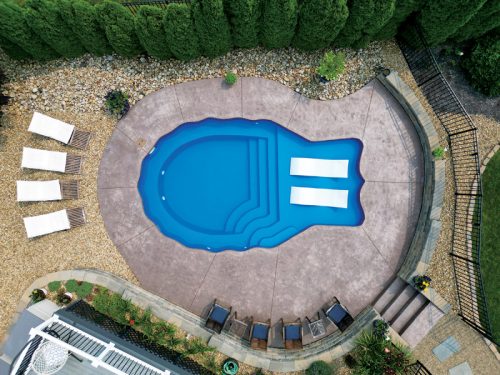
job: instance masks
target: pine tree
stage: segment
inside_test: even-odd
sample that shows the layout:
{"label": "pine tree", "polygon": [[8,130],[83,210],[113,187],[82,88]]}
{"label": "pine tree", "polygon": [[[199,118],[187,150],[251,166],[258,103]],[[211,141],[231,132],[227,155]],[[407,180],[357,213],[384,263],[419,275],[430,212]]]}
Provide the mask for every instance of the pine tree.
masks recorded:
{"label": "pine tree", "polygon": [[305,50],[311,50],[324,48],[330,45],[345,24],[349,13],[346,0],[304,0],[299,8],[298,25],[296,33],[293,41],[293,45],[298,48]]}
{"label": "pine tree", "polygon": [[191,6],[188,4],[182,4],[172,3],[167,6],[164,18],[164,26],[167,44],[175,58],[182,60],[190,60],[200,56],[199,42],[195,30],[194,22],[191,13]]}
{"label": "pine tree", "polygon": [[71,58],[80,56],[86,52],[85,49],[71,29],[64,21],[59,11],[57,3],[51,0],[26,0],[26,14],[27,20],[31,28],[49,45],[62,56]]}
{"label": "pine tree", "polygon": [[98,20],[101,26],[104,30],[107,38],[114,51],[120,55],[127,57],[133,57],[143,52],[143,49],[135,32],[134,23],[134,16],[124,7],[118,3],[108,0],[105,1],[96,5],[96,9],[98,16]]}
{"label": "pine tree", "polygon": [[85,0],[59,0],[59,8],[64,20],[78,37],[80,41],[87,51],[95,55],[100,56],[112,53],[112,49],[107,40],[104,29],[99,24],[97,16],[97,12],[94,6]]}
{"label": "pine tree", "polygon": [[375,34],[381,30],[385,24],[389,21],[393,14],[395,9],[395,0],[373,0],[373,14],[369,17],[367,19],[361,33],[361,37],[355,42],[353,46],[357,48],[363,48],[367,46],[370,41],[374,39]]}
{"label": "pine tree", "polygon": [[377,40],[385,40],[393,38],[397,33],[399,26],[406,20],[409,15],[419,9],[423,5],[423,0],[397,0],[396,3],[394,12],[392,16],[386,24],[375,34],[373,38]]}
{"label": "pine tree", "polygon": [[12,1],[0,1],[0,34],[4,38],[28,53],[34,58],[38,60],[49,60],[60,55],[55,51],[42,40],[39,35],[32,30],[28,25],[23,8]]}
{"label": "pine tree", "polygon": [[135,21],[136,32],[142,45],[148,54],[159,59],[167,59],[173,56],[168,46],[163,25],[163,20],[166,12],[160,8],[152,6],[142,6],[136,14]]}
{"label": "pine tree", "polygon": [[488,0],[471,19],[454,33],[451,38],[455,41],[459,42],[479,37],[500,26],[500,0]]}
{"label": "pine tree", "polygon": [[241,48],[250,48],[258,46],[259,42],[259,20],[262,8],[262,0],[229,0],[227,4],[228,17],[230,22],[232,39],[235,46]]}
{"label": "pine tree", "polygon": [[334,41],[334,46],[345,47],[351,47],[363,36],[362,32],[369,19],[373,17],[375,8],[374,0],[352,0],[349,6],[349,16],[344,27]]}
{"label": "pine tree", "polygon": [[193,16],[196,30],[200,44],[202,54],[209,57],[213,57],[225,54],[230,50],[232,45],[229,24],[224,11],[223,4],[223,0],[194,0],[192,6]]}
{"label": "pine tree", "polygon": [[[16,44],[12,42],[8,39],[0,35],[0,49],[1,49],[11,58],[16,60],[31,59],[32,57],[30,54]],[[0,93],[1,95],[1,90]]]}
{"label": "pine tree", "polygon": [[263,45],[268,48],[283,48],[289,46],[293,38],[298,16],[298,4],[297,0],[265,0],[263,6],[263,10],[260,29],[260,38]]}
{"label": "pine tree", "polygon": [[439,44],[445,41],[472,18],[485,2],[487,0],[429,0],[422,8],[417,19],[420,25],[425,38],[429,45],[434,46]]}

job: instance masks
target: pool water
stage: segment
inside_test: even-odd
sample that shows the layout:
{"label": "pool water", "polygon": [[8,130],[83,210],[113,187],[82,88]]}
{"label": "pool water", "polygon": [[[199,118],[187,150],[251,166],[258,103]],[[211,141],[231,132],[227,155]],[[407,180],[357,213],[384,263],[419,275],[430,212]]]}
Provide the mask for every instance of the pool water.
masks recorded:
{"label": "pool water", "polygon": [[[364,181],[358,169],[363,146],[360,140],[351,139],[311,142],[269,120],[250,120],[238,118],[225,120],[209,118],[198,122],[183,124],[161,138],[143,161],[138,187],[145,213],[156,225],[163,234],[187,246],[216,252],[229,249],[242,251],[255,247],[274,247],[313,225],[329,225],[358,226],[364,221],[364,214],[360,202],[360,192]],[[327,177],[291,174],[291,158],[342,160],[347,163],[347,177]],[[313,190],[313,202],[316,194],[342,191],[343,203],[332,206],[311,202],[299,195],[299,199],[305,202],[291,203],[292,189]]]}

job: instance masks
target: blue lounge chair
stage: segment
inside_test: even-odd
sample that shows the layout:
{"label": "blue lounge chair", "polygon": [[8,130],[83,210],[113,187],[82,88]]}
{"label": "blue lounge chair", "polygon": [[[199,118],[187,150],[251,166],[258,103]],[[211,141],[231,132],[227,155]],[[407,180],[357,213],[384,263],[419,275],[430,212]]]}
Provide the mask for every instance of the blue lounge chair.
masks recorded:
{"label": "blue lounge chair", "polygon": [[266,322],[253,322],[251,329],[250,336],[250,343],[252,349],[263,350],[267,350],[267,346],[269,338],[270,326],[270,319]]}
{"label": "blue lounge chair", "polygon": [[302,349],[303,346],[302,341],[302,323],[299,318],[298,320],[292,323],[283,323],[282,319],[283,331],[283,336],[285,349]]}
{"label": "blue lounge chair", "polygon": [[231,312],[232,307],[227,307],[215,300],[208,315],[207,321],[205,327],[217,333],[221,333],[222,330]]}
{"label": "blue lounge chair", "polygon": [[336,297],[334,297],[328,309],[324,310],[324,312],[328,319],[339,328],[340,331],[344,331],[352,324],[354,320],[350,314],[346,307],[341,304]]}

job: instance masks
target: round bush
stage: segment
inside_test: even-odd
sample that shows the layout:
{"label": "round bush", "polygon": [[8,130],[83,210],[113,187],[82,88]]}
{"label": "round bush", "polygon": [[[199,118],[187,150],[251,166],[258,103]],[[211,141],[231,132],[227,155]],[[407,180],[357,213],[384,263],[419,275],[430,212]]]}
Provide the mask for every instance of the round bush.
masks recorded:
{"label": "round bush", "polygon": [[237,81],[237,75],[233,72],[227,72],[224,79],[225,81],[228,85],[232,85],[236,83]]}
{"label": "round bush", "polygon": [[331,375],[333,372],[332,366],[327,363],[323,361],[314,361],[309,367],[306,371],[305,370],[306,375]]}

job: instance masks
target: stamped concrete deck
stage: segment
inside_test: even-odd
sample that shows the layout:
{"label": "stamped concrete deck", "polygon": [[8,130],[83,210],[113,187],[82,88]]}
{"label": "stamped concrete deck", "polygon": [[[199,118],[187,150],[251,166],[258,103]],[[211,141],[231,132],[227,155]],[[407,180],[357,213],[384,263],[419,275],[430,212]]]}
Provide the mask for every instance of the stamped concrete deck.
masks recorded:
{"label": "stamped concrete deck", "polygon": [[[258,78],[242,78],[232,87],[225,86],[221,79],[203,80],[168,87],[144,98],[118,124],[105,150],[99,170],[98,187],[100,209],[109,235],[136,275],[144,288],[198,315],[204,315],[214,298],[229,302],[241,317],[252,316],[258,320],[271,318],[273,322],[313,315],[334,295],[355,315],[374,300],[395,275],[412,237],[420,208],[423,165],[419,141],[411,123],[403,110],[380,83],[373,81],[354,94],[340,100],[330,101],[316,101],[307,99],[278,83]],[[353,137],[362,139],[364,146],[361,162],[361,172],[366,181],[362,189],[361,202],[365,212],[365,222],[359,227],[314,226],[273,249],[256,248],[242,252],[226,251],[214,254],[206,251],[187,248],[161,234],[143,212],[137,187],[142,159],[160,137],[184,122],[197,121],[208,117],[229,118],[270,119],[313,141]]]}

